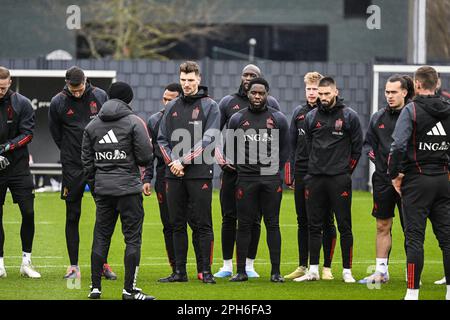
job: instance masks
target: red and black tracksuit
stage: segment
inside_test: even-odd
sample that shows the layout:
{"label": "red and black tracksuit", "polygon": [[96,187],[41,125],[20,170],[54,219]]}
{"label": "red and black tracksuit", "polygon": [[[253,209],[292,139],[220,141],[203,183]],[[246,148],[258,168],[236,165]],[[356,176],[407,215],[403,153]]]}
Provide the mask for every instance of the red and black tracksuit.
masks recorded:
{"label": "red and black tracksuit", "polygon": [[232,159],[232,163],[236,166],[238,177],[236,187],[236,193],[238,228],[236,240],[237,252],[237,273],[245,273],[245,266],[251,239],[251,230],[254,223],[263,217],[267,232],[267,239],[272,267],[271,274],[280,274],[281,236],[279,225],[280,206],[282,197],[282,183],[280,175],[280,169],[289,158],[289,144],[283,142],[289,141],[289,131],[287,119],[280,111],[267,106],[257,109],[251,106],[232,116],[227,130],[226,139],[227,150],[235,149],[233,157],[228,151],[227,156]]}
{"label": "red and black tracksuit", "polygon": [[[236,200],[235,195],[236,191],[237,173],[235,169],[223,164],[221,166],[222,169],[221,178],[220,198],[222,217],[222,224],[221,235],[223,259],[226,260],[232,259],[236,237],[237,218],[236,207]],[[232,95],[227,95],[219,102],[220,116],[220,130],[223,130],[228,124],[231,117],[236,113],[251,106],[242,84],[238,92]],[[255,259],[257,252],[258,245],[260,237],[260,219],[254,225],[251,230],[251,239],[248,254],[248,258]],[[278,110],[280,109],[277,100],[269,95],[267,105]]]}
{"label": "red and black tracksuit", "polygon": [[[173,240],[173,227],[170,222],[167,199],[166,188],[166,182],[165,173],[166,165],[160,149],[157,144],[157,140],[160,123],[165,111],[164,109],[152,115],[148,120],[147,125],[148,131],[153,143],[154,157],[156,160],[156,177],[154,187],[158,201],[161,221],[163,225],[163,232],[166,250],[172,271],[175,272],[175,256]],[[197,273],[202,272],[202,265],[198,229],[196,224],[192,216],[188,216],[188,223],[192,230],[192,241],[196,257],[197,265]],[[154,173],[154,161],[152,161],[150,165],[146,168],[143,183],[151,183]]]}
{"label": "red and black tracksuit", "polygon": [[34,218],[34,195],[33,191],[34,187],[32,178],[29,167],[29,154],[27,146],[32,140],[35,122],[34,111],[29,100],[25,97],[10,90],[0,100],[0,139],[1,151],[0,155],[8,159],[9,165],[4,169],[0,171],[0,257],[3,257],[4,242],[5,238],[2,221],[3,217],[3,206],[7,190],[9,187],[14,203],[18,203],[22,217],[22,222],[20,232],[23,252],[31,253],[33,242],[35,229]]}
{"label": "red and black tracksuit", "polygon": [[331,211],[335,213],[340,237],[343,265],[343,269],[350,269],[352,264],[352,253],[353,241],[351,215],[352,182],[351,175],[356,166],[361,154],[363,139],[359,118],[356,112],[343,104],[343,100],[336,97],[335,105],[331,108],[320,105],[308,113],[305,120],[305,131],[309,157],[307,175],[304,179],[306,184],[305,193],[306,204],[310,236],[309,240],[310,248],[310,265],[319,265],[320,252],[322,241],[323,222],[326,215]]}
{"label": "red and black tracksuit", "polygon": [[443,101],[438,95],[428,96],[418,95],[402,111],[397,122],[393,135],[388,167],[391,179],[396,178],[400,172],[404,173],[401,188],[405,230],[407,262],[408,289],[420,289],[420,279],[424,261],[424,251],[423,247],[427,218],[429,218],[443,254],[443,261],[447,285],[450,285],[450,198],[448,169],[450,144],[450,103]]}
{"label": "red and black tracksuit", "polygon": [[[166,106],[166,111],[161,121],[157,140],[166,165],[178,159],[184,166],[184,176],[180,178],[173,175],[168,166],[166,168],[166,191],[170,220],[173,227],[173,233],[176,267],[178,273],[186,274],[187,253],[188,247],[187,222],[192,215],[198,226],[203,272],[211,272],[211,268],[214,238],[212,224],[212,210],[211,206],[212,196],[213,161],[210,163],[205,161],[204,151],[215,146],[219,130],[220,115],[217,103],[208,96],[206,87],[199,87],[198,93],[192,96],[186,96],[182,94],[180,98],[175,99]],[[192,208],[187,210],[189,202]]]}
{"label": "red and black tracksuit", "polygon": [[[307,104],[298,106],[294,110],[290,127],[291,155],[291,160],[286,171],[291,175],[292,165],[294,168],[294,193],[298,227],[297,233],[299,260],[299,266],[308,266],[309,252],[309,239],[308,220],[306,208],[305,191],[305,177],[307,173],[309,156],[306,144],[305,133],[305,119],[307,114],[318,106]],[[323,224],[323,237],[324,267],[330,268],[334,252],[336,240],[336,228],[334,224],[334,218],[332,212],[325,216]]]}
{"label": "red and black tracksuit", "polygon": [[[399,211],[400,223],[404,231],[403,215],[400,195],[396,191],[393,186],[387,171],[388,167],[388,158],[391,144],[393,140],[392,135],[401,111],[386,106],[373,114],[371,117],[363,148],[369,158],[375,165],[375,171],[372,177],[373,199],[373,204],[372,215],[378,219],[389,219],[395,216],[396,205]],[[405,251],[406,253],[406,244],[404,241]]]}
{"label": "red and black tracksuit", "polygon": [[60,158],[62,166],[62,180],[61,199],[65,200],[66,206],[66,227],[65,227],[67,246],[71,265],[78,265],[79,238],[79,222],[81,214],[81,207],[82,199],[85,187],[88,182],[85,177],[83,172],[81,160],[81,148],[84,129],[90,121],[96,117],[102,106],[107,99],[107,95],[105,91],[99,88],[94,87],[87,83],[84,94],[79,98],[74,97],[66,86],[62,91],[52,98],[48,114],[49,122],[49,127],[53,140],[60,150]]}

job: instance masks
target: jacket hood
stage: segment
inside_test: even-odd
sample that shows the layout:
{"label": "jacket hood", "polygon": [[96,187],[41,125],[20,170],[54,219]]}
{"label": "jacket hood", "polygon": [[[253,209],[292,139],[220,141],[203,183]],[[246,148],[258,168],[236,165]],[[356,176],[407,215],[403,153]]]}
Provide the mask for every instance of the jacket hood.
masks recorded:
{"label": "jacket hood", "polygon": [[325,112],[334,112],[345,107],[345,104],[343,103],[344,99],[337,96],[336,95],[336,100],[335,105],[331,109],[326,107],[321,104],[320,99],[317,100],[317,104],[318,106],[320,111]]}
{"label": "jacket hood", "polygon": [[181,99],[186,102],[189,103],[191,103],[199,99],[206,97],[208,97],[208,88],[205,86],[199,86],[199,88],[198,92],[194,95],[189,96],[185,96],[183,92],[181,95]]}
{"label": "jacket hood", "polygon": [[450,116],[450,103],[441,99],[438,95],[426,95],[428,96],[419,95],[414,98],[413,102],[421,107],[428,113],[434,117],[440,119],[444,119]]}
{"label": "jacket hood", "polygon": [[98,117],[103,121],[114,121],[124,117],[133,113],[130,106],[124,102],[120,100],[116,99],[112,99],[105,102],[99,112]]}
{"label": "jacket hood", "polygon": [[90,80],[86,80],[86,85],[85,90],[83,94],[80,98],[78,98],[74,96],[73,95],[68,88],[67,84],[65,85],[63,90],[66,94],[68,96],[73,99],[82,99],[88,94],[92,91],[92,87],[89,81]]}
{"label": "jacket hood", "polygon": [[244,87],[244,85],[242,82],[236,94],[236,95],[240,96],[239,97],[248,99],[247,92]]}

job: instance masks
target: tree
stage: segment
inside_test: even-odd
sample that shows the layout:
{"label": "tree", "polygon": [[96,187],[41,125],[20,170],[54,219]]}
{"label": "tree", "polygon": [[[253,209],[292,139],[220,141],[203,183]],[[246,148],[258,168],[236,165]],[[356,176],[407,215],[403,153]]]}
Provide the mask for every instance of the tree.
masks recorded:
{"label": "tree", "polygon": [[[197,36],[218,39],[221,35],[221,30],[228,21],[223,21],[219,24],[212,22],[213,11],[218,9],[219,1],[193,0],[172,0],[168,1],[146,0],[94,0],[81,9],[88,12],[88,17],[83,20],[83,25],[78,34],[87,42],[91,56],[98,58],[109,54],[115,59],[125,59],[136,58],[159,59],[163,60],[167,59],[164,53],[169,49],[193,36]],[[231,22],[235,17],[230,17]]]}
{"label": "tree", "polygon": [[443,60],[450,60],[450,54],[450,1],[446,0],[431,0],[427,2],[427,34],[428,54],[429,58]]}

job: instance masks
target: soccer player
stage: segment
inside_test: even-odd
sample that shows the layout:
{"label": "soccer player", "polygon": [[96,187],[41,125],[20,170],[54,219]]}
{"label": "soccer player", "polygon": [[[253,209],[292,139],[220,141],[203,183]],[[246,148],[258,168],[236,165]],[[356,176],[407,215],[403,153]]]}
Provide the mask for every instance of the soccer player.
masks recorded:
{"label": "soccer player", "polygon": [[139,166],[146,166],[152,159],[153,154],[151,139],[148,134],[145,122],[133,113],[130,104],[133,98],[133,92],[130,86],[123,82],[116,82],[111,85],[108,92],[110,99],[104,104],[97,117],[89,123],[84,132],[82,146],[82,162],[85,175],[93,188],[93,192],[96,196],[96,218],[94,230],[91,259],[91,277],[92,283],[89,298],[94,299],[99,299],[101,295],[101,281],[103,269],[118,216],[120,215],[126,247],[124,259],[125,269],[124,288],[122,292],[122,300],[154,300],[153,296],[147,295],[135,287],[140,260],[144,214],[142,193],[143,187]]}
{"label": "soccer player", "polygon": [[[174,274],[170,276],[169,282],[184,282],[188,281],[186,270],[188,243],[187,228],[187,220],[195,218],[199,232],[202,262],[203,282],[209,284],[216,283],[211,271],[214,235],[212,225],[212,184],[214,159],[210,159],[205,151],[214,150],[219,130],[220,113],[217,103],[208,96],[207,87],[200,86],[201,77],[199,64],[192,61],[185,61],[180,66],[180,82],[183,92],[180,98],[174,100],[167,105],[159,127],[158,143],[166,164],[166,191],[170,220],[173,227],[173,233],[176,269]],[[186,210],[188,203],[192,205],[191,210]]]}
{"label": "soccer player", "polygon": [[[79,243],[79,222],[81,214],[81,203],[87,181],[84,176],[81,160],[81,147],[84,129],[89,122],[96,117],[102,105],[108,99],[105,90],[92,86],[84,74],[83,70],[75,66],[66,71],[65,80],[66,84],[63,90],[52,98],[49,110],[49,128],[54,141],[60,150],[61,154],[62,174],[62,180],[61,199],[65,200],[66,210],[66,223],[65,227],[66,241],[70,264],[64,277],[66,279],[72,279],[81,277],[80,269],[78,265]],[[103,274],[107,279],[114,280],[118,277],[113,273],[109,265],[105,262]]]}
{"label": "soccer player", "polygon": [[338,95],[338,91],[334,79],[330,77],[325,77],[320,80],[318,91],[320,105],[306,115],[305,124],[305,129],[309,158],[307,175],[304,180],[306,184],[305,195],[310,236],[309,240],[310,252],[310,267],[307,273],[295,281],[308,281],[319,280],[319,262],[322,239],[323,223],[325,216],[329,214],[330,209],[335,214],[339,231],[343,265],[343,279],[347,284],[356,282],[351,273],[353,238],[352,232],[351,209],[352,185],[351,175],[356,166],[361,154],[363,139],[360,123],[357,113],[351,108],[346,106]]}
{"label": "soccer player", "polygon": [[[438,82],[436,90],[436,94],[440,96],[441,98],[445,100],[450,101],[450,92],[447,91],[442,88],[442,84],[440,74],[438,71]],[[444,277],[439,280],[435,281],[434,284],[441,285],[446,284],[446,278]]]}
{"label": "soccer player", "polygon": [[[157,198],[159,205],[160,215],[163,226],[163,232],[166,250],[172,271],[172,276],[175,272],[175,257],[173,243],[173,228],[170,223],[165,186],[166,182],[165,175],[165,170],[166,164],[157,143],[157,138],[160,122],[165,111],[164,108],[148,118],[147,127],[153,143],[154,157],[156,160],[156,173],[155,190],[157,194]],[[188,223],[193,231],[192,238],[197,264],[197,278],[202,281],[202,265],[200,253],[200,246],[198,233],[198,229],[194,221],[190,217]],[[167,85],[164,91],[162,101],[164,106],[174,99],[179,97],[182,92],[182,86],[178,83],[172,83]],[[151,195],[151,182],[154,172],[154,160],[146,169],[144,177],[144,193],[147,197]],[[158,282],[169,282],[172,278],[169,276],[158,280]]]}
{"label": "soccer player", "polygon": [[[226,154],[222,161],[218,160],[222,169],[221,178],[220,199],[222,215],[222,224],[221,237],[222,245],[223,265],[220,269],[214,276],[219,278],[230,277],[233,273],[233,264],[232,260],[236,237],[237,218],[235,197],[237,176],[236,168],[225,161]],[[249,83],[254,78],[261,77],[261,71],[256,65],[250,64],[243,67],[241,78],[241,84],[237,93],[225,96],[219,103],[220,115],[220,130],[227,126],[232,115],[250,106],[248,97]],[[258,245],[260,237],[260,218],[253,226],[251,230],[251,240],[246,261],[246,272],[249,278],[260,277],[254,268],[254,262],[257,252]],[[267,105],[278,110],[280,109],[278,102],[275,98],[269,95],[267,98]],[[219,149],[218,155],[221,153]]]}
{"label": "soccer player", "polygon": [[2,222],[3,218],[3,207],[8,187],[12,195],[13,202],[18,204],[22,217],[20,233],[22,245],[22,263],[20,269],[20,273],[24,276],[32,278],[40,278],[41,276],[35,269],[31,262],[31,258],[32,248],[35,230],[34,215],[34,190],[33,181],[29,167],[29,155],[27,144],[32,141],[35,120],[34,113],[29,99],[11,90],[10,87],[12,83],[10,72],[7,68],[0,66],[0,278],[7,276],[4,261],[4,244],[5,236]]}
{"label": "soccer player", "polygon": [[238,176],[236,188],[236,197],[238,226],[236,239],[237,253],[237,273],[229,280],[233,282],[247,281],[246,264],[251,236],[251,228],[262,214],[267,231],[267,243],[269,248],[271,265],[271,281],[278,283],[284,282],[284,278],[280,275],[281,236],[279,225],[279,218],[282,195],[282,183],[280,175],[280,170],[288,159],[289,155],[289,144],[282,142],[289,141],[289,129],[287,119],[280,111],[268,106],[267,101],[269,85],[265,79],[255,78],[249,82],[248,96],[250,104],[248,108],[240,111],[231,117],[227,130],[226,147],[232,150],[225,153],[233,160],[232,164],[236,166]]}
{"label": "soccer player", "polygon": [[446,300],[450,300],[450,220],[449,209],[450,203],[448,158],[450,142],[450,104],[435,94],[438,77],[435,69],[428,66],[422,66],[415,71],[414,80],[416,95],[412,102],[405,106],[398,119],[393,134],[393,140],[389,157],[388,169],[393,185],[402,198],[405,230],[407,261],[407,274],[408,282],[405,300],[419,300],[420,279],[424,261],[424,251],[423,247],[427,218],[429,218],[443,254],[443,259],[447,288]]}
{"label": "soccer player", "polygon": [[[308,220],[306,211],[305,190],[305,184],[304,179],[307,172],[309,156],[307,152],[304,127],[306,114],[318,106],[318,85],[323,76],[317,72],[309,72],[304,76],[305,90],[307,101],[305,105],[298,106],[294,110],[290,127],[291,151],[291,163],[294,164],[294,180],[291,181],[294,186],[295,203],[298,227],[297,233],[299,260],[299,264],[296,270],[284,277],[287,279],[294,279],[302,276],[307,272],[309,253],[309,241]],[[334,218],[331,212],[325,218],[324,222],[323,239],[324,263],[322,273],[322,279],[326,280],[330,280],[334,279],[331,270],[331,264],[336,241],[336,228],[334,224]],[[291,172],[290,165],[287,173]]]}
{"label": "soccer player", "polygon": [[369,125],[364,145],[364,149],[370,159],[375,165],[375,171],[372,177],[373,195],[373,207],[372,214],[376,219],[377,230],[376,237],[376,268],[373,274],[359,281],[361,284],[372,283],[384,283],[389,281],[388,260],[392,245],[392,227],[395,208],[397,206],[399,212],[400,222],[403,230],[404,229],[403,216],[400,195],[395,191],[390,178],[387,173],[388,157],[392,140],[392,136],[396,123],[403,108],[414,95],[414,85],[413,81],[409,76],[393,75],[387,81],[385,87],[385,95],[388,105],[381,109],[372,116]]}

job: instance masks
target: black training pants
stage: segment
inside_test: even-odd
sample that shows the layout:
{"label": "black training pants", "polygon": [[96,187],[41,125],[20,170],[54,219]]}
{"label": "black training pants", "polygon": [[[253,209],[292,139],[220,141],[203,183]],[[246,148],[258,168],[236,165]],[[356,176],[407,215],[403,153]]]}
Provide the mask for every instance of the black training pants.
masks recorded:
{"label": "black training pants", "polygon": [[[232,173],[223,170],[221,180],[220,199],[222,214],[222,224],[221,235],[223,259],[226,260],[232,259],[236,239],[237,219],[236,188],[237,176],[236,172]],[[255,259],[259,242],[261,229],[260,222],[261,218],[259,218],[254,224],[251,230],[251,238],[248,251],[248,258]]]}
{"label": "black training pants", "polygon": [[[173,228],[170,222],[170,220],[167,199],[165,178],[161,178],[157,177],[155,184],[155,191],[157,196],[159,207],[161,221],[163,225],[163,232],[165,244],[166,251],[168,256],[169,263],[174,273],[176,268],[175,263],[175,255],[173,237]],[[197,267],[197,273],[202,272],[202,264],[200,244],[199,234],[197,224],[193,219],[193,215],[188,215],[188,223],[192,230],[192,242],[194,249],[196,257]],[[192,209],[191,205],[188,204],[189,209]]]}
{"label": "black training pants", "polygon": [[236,192],[238,226],[236,243],[237,247],[237,269],[238,273],[245,273],[246,258],[248,255],[249,246],[251,239],[251,231],[255,223],[260,219],[260,214],[263,217],[267,232],[267,239],[272,267],[271,274],[280,273],[281,243],[281,236],[279,224],[279,218],[282,195],[281,181],[278,177],[272,178],[268,178],[260,177],[254,178],[238,177]]}
{"label": "black training pants", "polygon": [[106,261],[111,238],[114,231],[118,215],[120,215],[122,226],[122,232],[124,236],[126,246],[124,259],[125,271],[124,287],[129,293],[133,288],[140,261],[142,234],[142,230],[144,215],[142,194],[133,194],[120,197],[96,195],[96,219],[94,231],[91,260],[91,271],[92,287],[101,289],[101,278],[103,269],[103,265]]}
{"label": "black training pants", "polygon": [[[295,174],[295,188],[294,193],[298,227],[297,233],[299,260],[299,266],[303,266],[308,267],[309,251],[309,237],[308,220],[306,208],[305,191],[305,187],[306,185],[304,180],[305,176],[304,174]],[[336,228],[334,224],[334,216],[330,209],[329,214],[324,216],[323,227],[323,238],[324,266],[330,269],[334,252],[336,240]]]}
{"label": "black training pants", "polygon": [[305,179],[306,184],[305,195],[309,229],[310,235],[309,239],[310,247],[310,265],[319,265],[320,251],[322,244],[322,236],[324,220],[331,210],[336,216],[337,224],[340,235],[340,242],[342,254],[343,268],[350,269],[352,265],[352,252],[353,242],[351,212],[352,182],[350,174],[341,174],[343,175],[329,176],[322,175],[306,176]]}
{"label": "black training pants", "polygon": [[427,218],[431,221],[433,230],[443,254],[443,259],[445,275],[447,280],[447,285],[450,285],[450,199],[448,174],[431,176],[418,174],[406,174],[403,179],[401,188],[403,207],[405,230],[407,261],[407,276],[409,289],[420,289],[420,279],[424,261],[424,250],[423,248]]}
{"label": "black training pants", "polygon": [[[187,224],[189,220],[195,221],[198,229],[203,272],[211,272],[214,239],[212,223],[212,210],[211,206],[212,198],[212,184],[211,179],[170,179],[166,179],[167,186],[166,193],[170,219],[170,223],[173,227],[173,239],[176,264],[176,268],[180,273],[185,273],[186,269],[188,245]],[[188,203],[192,206],[189,210]]]}

